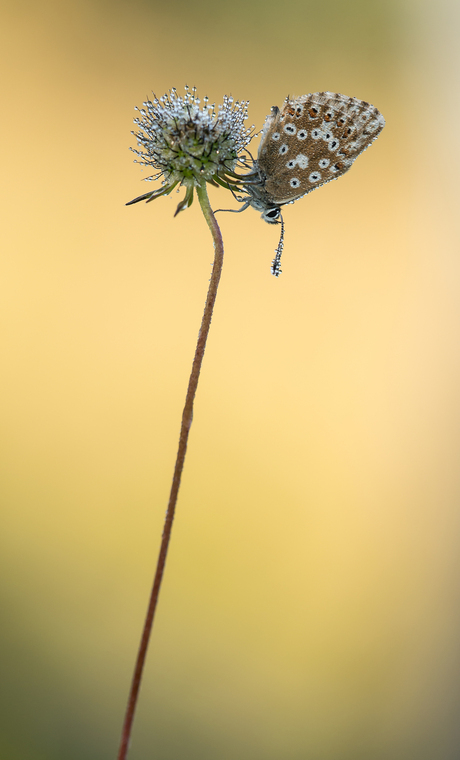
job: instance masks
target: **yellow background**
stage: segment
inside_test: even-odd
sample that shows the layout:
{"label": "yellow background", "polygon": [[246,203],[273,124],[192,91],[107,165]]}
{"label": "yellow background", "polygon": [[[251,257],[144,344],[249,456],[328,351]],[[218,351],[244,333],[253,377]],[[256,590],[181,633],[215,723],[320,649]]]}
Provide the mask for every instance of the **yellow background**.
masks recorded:
{"label": "yellow background", "polygon": [[[269,273],[279,230],[263,223],[254,211],[219,216],[226,246],[224,271],[200,383],[179,505],[130,757],[169,760],[454,760],[458,753],[459,645],[460,256],[458,242],[459,111],[458,4],[444,0],[341,0],[113,2],[28,1],[4,6],[0,31],[2,61],[0,322],[1,506],[1,759],[9,760],[107,760],[115,758],[129,682],[157,554],[175,454],[182,405],[212,261],[212,244],[197,203],[173,220],[177,196],[126,208],[123,203],[148,189],[130,152],[133,109],[149,95],[188,83],[219,102],[225,93],[251,101],[249,123],[260,129],[271,106],[290,96],[329,89],[370,101],[386,116],[387,128],[347,175],[286,209],[286,243],[280,280]],[[235,205],[228,192],[210,190],[214,207]]]}

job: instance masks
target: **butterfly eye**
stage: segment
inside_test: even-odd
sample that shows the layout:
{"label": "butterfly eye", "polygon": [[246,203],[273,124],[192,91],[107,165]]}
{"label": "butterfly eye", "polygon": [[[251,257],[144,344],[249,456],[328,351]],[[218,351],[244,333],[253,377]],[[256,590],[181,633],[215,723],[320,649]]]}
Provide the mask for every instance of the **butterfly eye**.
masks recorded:
{"label": "butterfly eye", "polygon": [[318,109],[314,107],[311,107],[308,112],[311,118],[314,119],[318,116]]}
{"label": "butterfly eye", "polygon": [[302,129],[297,132],[297,138],[300,140],[304,140],[307,138],[308,134],[308,132],[307,131]]}
{"label": "butterfly eye", "polygon": [[279,218],[280,214],[280,210],[277,206],[264,212],[263,217],[267,222],[273,222],[277,220]]}
{"label": "butterfly eye", "polygon": [[290,181],[290,186],[295,189],[299,187],[300,185],[301,184],[299,179],[297,178],[292,178]]}
{"label": "butterfly eye", "polygon": [[303,106],[300,105],[296,107],[296,111],[295,112],[297,117],[300,117],[302,115],[303,111]]}
{"label": "butterfly eye", "polygon": [[286,144],[282,144],[279,150],[279,154],[282,155],[286,154],[288,151],[288,145]]}
{"label": "butterfly eye", "polygon": [[312,172],[309,176],[309,181],[313,183],[316,182],[318,182],[321,178],[321,174],[318,172]]}

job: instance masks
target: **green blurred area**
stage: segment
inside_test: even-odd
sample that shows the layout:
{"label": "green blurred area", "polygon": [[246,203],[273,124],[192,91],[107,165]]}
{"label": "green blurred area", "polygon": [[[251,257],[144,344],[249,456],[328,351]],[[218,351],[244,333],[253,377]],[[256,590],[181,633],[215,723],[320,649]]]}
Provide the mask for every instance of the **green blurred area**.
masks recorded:
{"label": "green blurred area", "polygon": [[[129,758],[282,760],[453,760],[458,754],[458,537],[459,369],[458,160],[451,150],[452,131],[443,126],[434,151],[426,103],[447,103],[455,118],[458,108],[457,8],[448,2],[195,2],[107,2],[47,2],[5,6],[0,34],[5,114],[1,128],[3,250],[0,260],[1,531],[0,536],[1,760],[101,760],[115,758],[130,679],[161,533],[186,383],[213,253],[197,207],[173,219],[176,198],[126,209],[123,203],[142,192],[141,173],[130,153],[133,108],[147,96],[187,84],[219,101],[225,92],[250,101],[250,119],[259,131],[270,108],[290,95],[330,89],[367,100],[382,110],[388,126],[346,177],[288,208],[284,273],[278,284],[268,273],[277,235],[251,211],[220,217],[227,251],[223,278],[201,381],[172,545]],[[223,189],[211,194],[214,206],[229,205]]]}

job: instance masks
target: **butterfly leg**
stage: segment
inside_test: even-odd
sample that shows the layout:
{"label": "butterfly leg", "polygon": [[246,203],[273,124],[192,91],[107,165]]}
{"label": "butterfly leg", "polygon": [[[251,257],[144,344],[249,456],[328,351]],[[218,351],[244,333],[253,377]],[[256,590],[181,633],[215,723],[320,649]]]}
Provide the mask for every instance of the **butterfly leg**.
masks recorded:
{"label": "butterfly leg", "polygon": [[250,206],[250,202],[249,200],[244,202],[244,204],[241,208],[237,209],[218,209],[214,211],[214,213],[221,212],[241,213],[243,211]]}

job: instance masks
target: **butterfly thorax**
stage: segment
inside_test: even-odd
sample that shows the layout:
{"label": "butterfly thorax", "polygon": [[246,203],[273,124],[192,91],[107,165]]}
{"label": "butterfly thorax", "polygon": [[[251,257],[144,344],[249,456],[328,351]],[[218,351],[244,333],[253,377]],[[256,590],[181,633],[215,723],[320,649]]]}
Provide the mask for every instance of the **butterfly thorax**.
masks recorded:
{"label": "butterfly thorax", "polygon": [[278,223],[281,211],[279,205],[274,203],[266,189],[265,185],[266,181],[266,174],[260,168],[257,161],[255,161],[253,170],[257,175],[255,179],[250,183],[244,184],[244,190],[249,196],[246,203],[261,212],[261,217],[268,223],[274,224]]}

